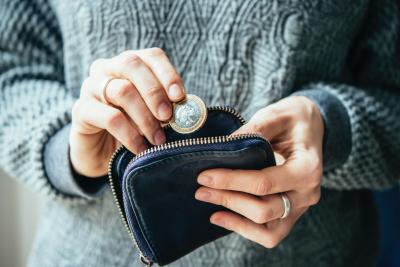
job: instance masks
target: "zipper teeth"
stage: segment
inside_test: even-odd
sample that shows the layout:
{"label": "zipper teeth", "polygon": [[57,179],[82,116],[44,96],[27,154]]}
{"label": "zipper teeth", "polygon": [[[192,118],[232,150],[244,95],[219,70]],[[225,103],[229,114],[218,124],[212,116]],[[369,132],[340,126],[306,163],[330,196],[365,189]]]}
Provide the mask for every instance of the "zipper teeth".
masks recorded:
{"label": "zipper teeth", "polygon": [[[168,149],[172,149],[187,146],[220,143],[253,137],[257,137],[266,140],[265,138],[257,134],[239,134],[241,135],[225,136],[215,136],[211,137],[195,138],[180,140],[152,147],[135,156],[128,164],[128,166],[138,159],[148,154]],[[151,266],[151,262],[145,257],[139,246],[135,236],[129,228],[128,222],[123,213],[121,205],[119,203],[115,187],[112,176],[112,165],[114,160],[117,155],[125,146],[122,145],[116,149],[112,155],[109,161],[108,168],[108,176],[111,190],[121,218],[124,225],[131,239],[137,248],[140,252],[140,260],[148,266]],[[246,123],[244,119],[234,108],[223,106],[213,106],[208,108],[209,111],[221,111],[230,113],[239,119],[239,120],[242,125]],[[169,124],[163,127],[167,128],[171,127]]]}
{"label": "zipper teeth", "polygon": [[[259,137],[265,139],[261,136],[256,134],[241,134],[243,135],[228,136],[224,136],[196,138],[186,139],[163,144],[158,146],[154,146],[142,152],[134,157],[128,164],[128,166],[132,164],[132,162],[150,153],[152,153],[167,149],[180,148],[178,147],[212,143],[225,142],[235,140],[240,136],[244,138],[253,137]],[[225,106],[212,106],[207,108],[209,112],[210,111],[220,111],[227,112],[235,116],[239,120],[242,125],[246,123],[244,119],[235,109]],[[169,124],[163,127],[166,128],[172,127]]]}
{"label": "zipper teeth", "polygon": [[215,136],[209,137],[193,138],[175,141],[163,144],[158,146],[154,146],[144,151],[137,155],[132,159],[130,161],[127,166],[129,166],[138,159],[147,155],[153,153],[170,149],[174,149],[189,146],[201,145],[208,144],[221,143],[243,139],[256,137],[257,138],[261,138],[265,140],[265,138],[257,134],[237,134],[239,135],[227,136]]}
{"label": "zipper teeth", "polygon": [[242,125],[246,123],[245,119],[233,108],[225,106],[211,106],[213,107],[209,107],[208,110],[213,111],[221,111],[228,112],[237,117]]}
{"label": "zipper teeth", "polygon": [[121,218],[124,226],[128,232],[129,236],[137,248],[140,252],[140,257],[141,259],[145,259],[149,262],[139,247],[138,243],[135,237],[132,232],[129,228],[128,223],[123,213],[122,208],[118,200],[118,199],[115,187],[112,176],[112,164],[115,159],[116,155],[125,147],[122,145],[115,150],[110,159],[108,166],[108,175],[110,187]]}
{"label": "zipper teeth", "polygon": [[[140,158],[149,154],[170,149],[174,149],[189,146],[201,145],[208,144],[221,143],[238,140],[249,138],[260,138],[266,140],[265,138],[257,134],[237,134],[239,135],[227,136],[215,136],[211,137],[195,138],[180,140],[152,147],[135,156],[128,164],[128,166]],[[121,218],[126,229],[131,239],[141,253],[140,258],[147,260],[140,248],[136,239],[136,238],[130,229],[127,221],[123,213],[121,205],[119,203],[114,183],[112,176],[112,164],[116,156],[125,146],[122,145],[116,149],[112,155],[108,165],[108,176],[111,190]]]}

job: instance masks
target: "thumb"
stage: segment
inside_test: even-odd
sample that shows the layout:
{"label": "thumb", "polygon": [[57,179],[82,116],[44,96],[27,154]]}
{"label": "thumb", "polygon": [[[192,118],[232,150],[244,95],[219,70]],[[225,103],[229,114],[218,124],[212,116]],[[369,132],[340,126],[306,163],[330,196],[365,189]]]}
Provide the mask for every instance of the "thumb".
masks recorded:
{"label": "thumb", "polygon": [[258,134],[264,137],[270,141],[272,140],[283,131],[285,127],[284,123],[284,119],[276,114],[276,112],[270,112],[268,107],[259,111],[251,118],[249,122],[245,124],[236,131],[232,133],[232,135],[243,134],[247,134],[251,133],[254,134]]}
{"label": "thumb", "polygon": [[234,135],[247,134],[251,133],[255,133],[252,128],[247,122],[246,124],[245,124],[238,129],[232,133],[231,132],[231,136]]}

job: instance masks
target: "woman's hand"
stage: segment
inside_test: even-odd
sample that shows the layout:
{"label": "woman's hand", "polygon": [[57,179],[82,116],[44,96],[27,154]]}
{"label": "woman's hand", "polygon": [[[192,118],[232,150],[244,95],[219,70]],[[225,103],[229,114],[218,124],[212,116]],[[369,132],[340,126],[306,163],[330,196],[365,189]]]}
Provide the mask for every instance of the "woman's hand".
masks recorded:
{"label": "woman's hand", "polygon": [[182,80],[164,52],[159,47],[135,51],[127,51],[113,58],[96,60],[90,67],[90,76],[83,82],[80,97],[72,109],[72,124],[70,136],[70,156],[73,167],[79,173],[89,177],[95,177],[103,175],[107,172],[108,161],[113,152],[120,143],[136,154],[148,148],[145,138],[153,144],[158,145],[165,142],[165,136],[159,121],[168,121],[172,114],[172,107],[171,102],[181,100],[185,94]]}
{"label": "woman's hand", "polygon": [[[260,170],[245,170],[213,169],[202,172],[198,178],[199,184],[204,185],[197,190],[195,195],[196,199],[224,206],[234,212],[222,211],[214,213],[210,219],[212,223],[233,231],[268,248],[274,247],[286,237],[299,217],[311,206],[317,203],[320,198],[320,186],[322,174],[322,145],[324,129],[322,118],[316,105],[306,97],[297,96],[284,99],[257,112],[249,122],[233,134],[258,133],[271,141],[273,148],[282,164]],[[283,200],[280,194],[285,192],[291,203],[292,208],[288,217],[284,219],[280,219],[284,212]]]}

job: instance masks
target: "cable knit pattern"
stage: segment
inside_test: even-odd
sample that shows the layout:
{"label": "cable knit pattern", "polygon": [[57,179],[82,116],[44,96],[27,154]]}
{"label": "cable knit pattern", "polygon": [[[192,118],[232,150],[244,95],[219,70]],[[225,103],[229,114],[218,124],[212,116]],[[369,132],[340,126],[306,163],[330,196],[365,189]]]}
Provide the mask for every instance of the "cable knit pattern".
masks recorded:
{"label": "cable knit pattern", "polygon": [[[323,182],[324,187],[321,202],[302,217],[286,240],[275,249],[268,250],[235,234],[228,235],[197,250],[170,266],[372,266],[377,249],[373,205],[367,192],[353,190],[368,188],[379,189],[395,183],[400,177],[400,121],[399,2],[394,0],[358,0],[284,1],[272,0],[258,1],[244,0],[228,1],[206,0],[78,0],[74,1],[54,0],[10,0],[0,2],[0,164],[7,172],[26,185],[56,201],[48,201],[31,257],[29,266],[139,266],[136,250],[123,228],[109,191],[93,201],[64,194],[50,183],[44,167],[43,152],[48,140],[69,123],[72,104],[77,99],[82,81],[88,74],[88,68],[95,59],[114,56],[125,50],[158,46],[164,49],[182,76],[188,92],[199,95],[209,105],[230,105],[242,112],[247,119],[259,109],[292,93],[307,95],[311,90],[326,91],[343,103],[349,117],[351,130],[351,150],[345,161],[326,171]],[[326,127],[342,127],[338,124]]]}

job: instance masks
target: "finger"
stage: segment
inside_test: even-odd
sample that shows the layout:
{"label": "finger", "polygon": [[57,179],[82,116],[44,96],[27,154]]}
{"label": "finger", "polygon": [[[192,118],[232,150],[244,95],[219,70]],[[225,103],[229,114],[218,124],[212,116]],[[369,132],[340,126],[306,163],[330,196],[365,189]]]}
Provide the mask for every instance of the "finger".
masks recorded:
{"label": "finger", "polygon": [[151,143],[155,145],[159,145],[165,142],[165,135],[163,130],[160,125],[159,121],[155,118],[138,92],[132,83],[126,79],[114,79],[109,82],[105,90],[99,86],[99,79],[92,79],[87,82],[87,86],[92,93],[97,99],[102,100],[105,98],[111,104],[122,108]]}
{"label": "finger", "polygon": [[267,201],[248,194],[237,192],[222,190],[218,190],[202,187],[196,191],[195,196],[196,199],[210,203],[223,206],[244,216],[257,223],[264,223],[279,218],[283,212],[282,204],[280,199],[274,195],[270,197]]}
{"label": "finger", "polygon": [[250,220],[232,212],[221,211],[213,214],[210,219],[210,222],[214,224],[224,228],[235,232],[246,238],[255,242],[262,245],[267,248],[273,248],[277,246],[288,234],[292,228],[298,217],[297,215],[293,214],[284,220],[280,220],[280,222],[274,229],[270,229],[263,224],[258,224]]}
{"label": "finger", "polygon": [[131,82],[125,79],[115,79],[110,82],[107,88],[106,94],[110,102],[123,108],[125,111],[143,133],[150,142],[155,145],[159,145],[165,142],[166,138],[163,130],[159,122],[153,115],[140,95],[134,86]]}
{"label": "finger", "polygon": [[131,151],[137,154],[147,148],[144,138],[139,133],[132,125],[124,113],[117,109],[93,99],[89,99],[80,105],[77,117],[77,121],[82,127],[86,128],[95,127],[106,130]]}
{"label": "finger", "polygon": [[171,101],[175,102],[179,101],[183,99],[185,94],[183,83],[180,76],[174,66],[173,66],[165,52],[159,48],[150,48],[146,49],[140,50],[136,52],[141,58],[150,68],[157,77],[163,86],[166,90]]}
{"label": "finger", "polygon": [[[138,55],[143,61],[153,72],[166,90],[171,101],[175,102],[181,100],[185,97],[185,92],[182,79],[164,51],[161,49],[156,47],[152,48],[135,51],[127,51],[122,53],[123,56],[128,57],[132,54]],[[108,63],[106,59],[98,59],[92,64],[91,69],[91,75],[95,76],[103,73],[102,66]]]}
{"label": "finger", "polygon": [[[304,214],[307,209],[308,208],[302,208],[294,209],[291,211],[289,220],[291,220],[295,222]],[[286,221],[287,218],[283,219],[278,219],[270,221],[265,224],[268,229],[273,230],[280,227],[282,223]]]}
{"label": "finger", "polygon": [[[275,194],[260,198],[255,196],[239,192],[223,190],[218,190],[202,187],[200,187],[195,194],[195,198],[202,201],[223,206],[244,216],[256,223],[265,223],[280,218],[284,212],[284,207],[282,198],[280,194]],[[301,203],[301,195],[296,193],[288,192],[287,195],[291,204],[291,208],[293,209],[297,207],[297,203]]]}
{"label": "finger", "polygon": [[290,164],[270,167],[261,170],[251,170],[213,169],[207,170],[201,173],[198,178],[198,183],[205,186],[217,189],[221,189],[239,191],[260,196],[294,190],[299,184],[296,178],[298,174]]}
{"label": "finger", "polygon": [[[136,53],[123,53],[120,55],[110,59],[105,63],[104,62],[96,63],[93,69],[97,76],[105,76],[116,77],[130,80],[137,89],[152,113],[158,120],[165,121],[169,119],[172,115],[172,107],[168,97],[164,88],[153,72]],[[98,64],[103,63],[101,66]]]}
{"label": "finger", "polygon": [[290,116],[284,112],[277,112],[274,107],[274,105],[271,105],[262,109],[255,113],[248,123],[247,123],[231,134],[233,135],[251,133],[255,133],[260,135],[266,138],[271,141],[286,129],[290,127]]}

